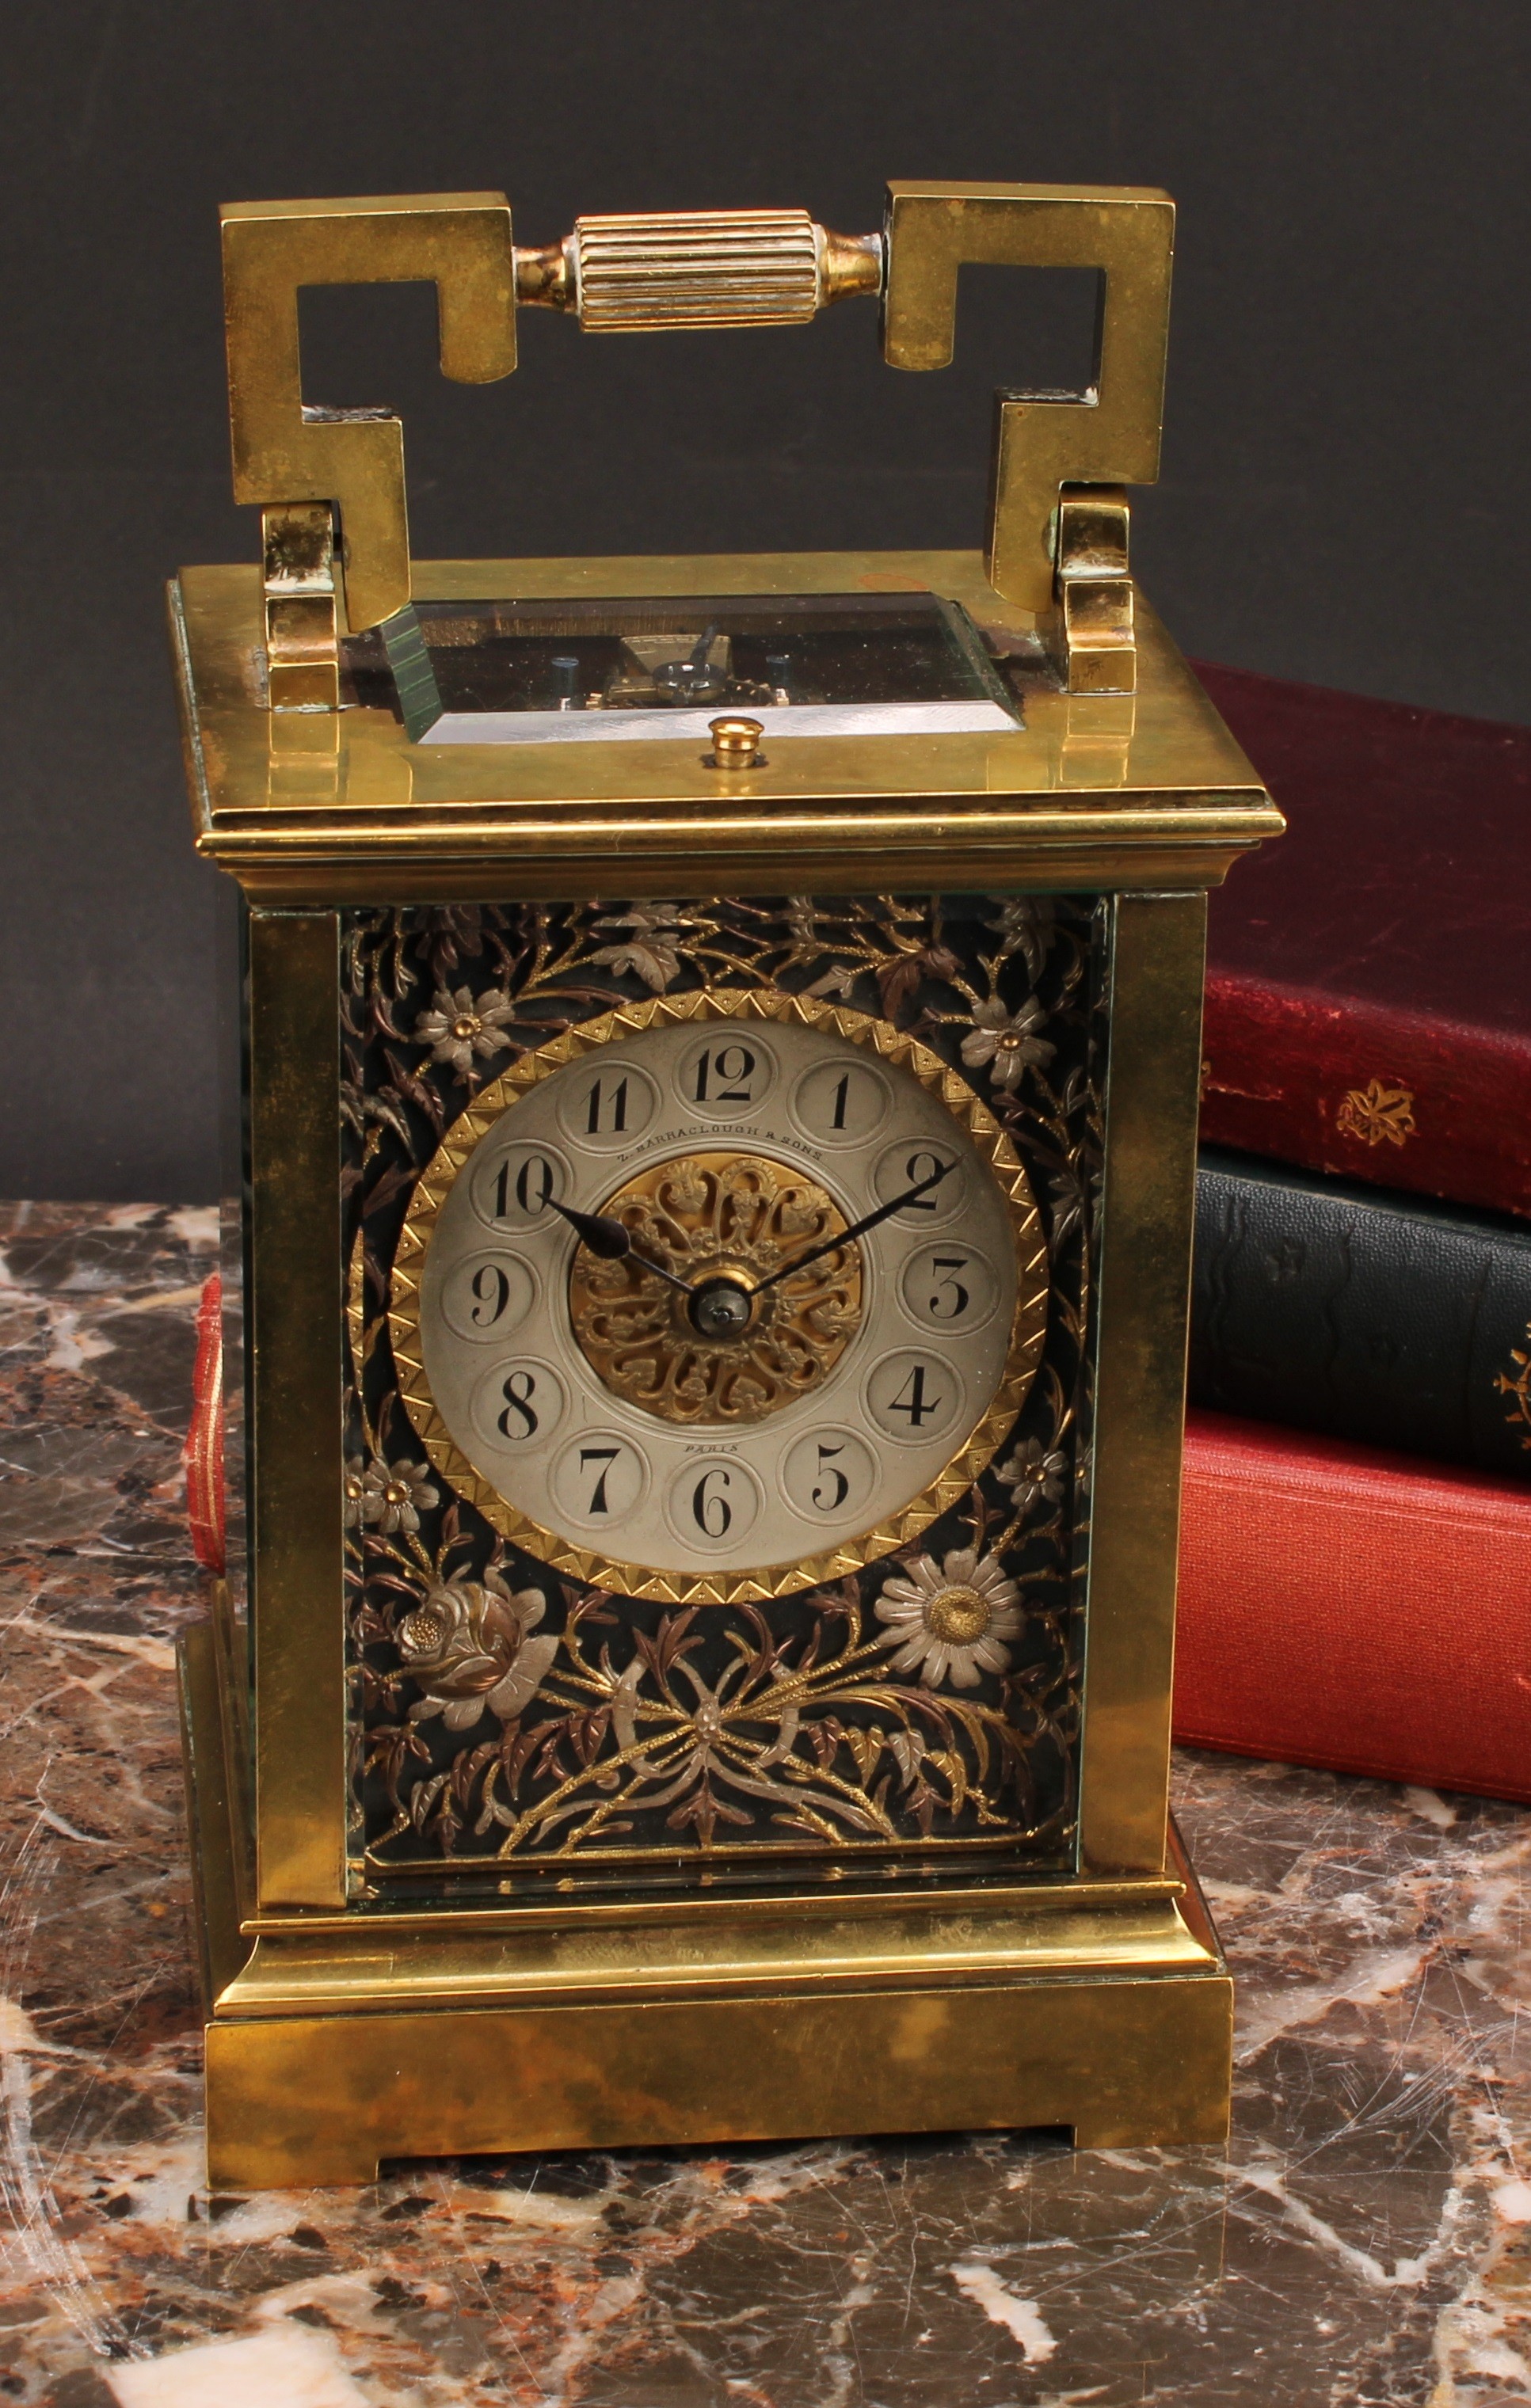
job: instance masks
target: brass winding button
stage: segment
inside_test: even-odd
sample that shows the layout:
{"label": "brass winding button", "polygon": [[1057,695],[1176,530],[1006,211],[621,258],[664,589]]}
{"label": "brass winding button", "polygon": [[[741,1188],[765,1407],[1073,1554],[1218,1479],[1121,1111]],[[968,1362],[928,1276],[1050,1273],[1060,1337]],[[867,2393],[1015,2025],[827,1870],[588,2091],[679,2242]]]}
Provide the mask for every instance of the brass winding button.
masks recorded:
{"label": "brass winding button", "polygon": [[715,748],[710,766],[730,769],[746,769],[766,766],[758,749],[764,730],[761,721],[745,716],[724,715],[709,722]]}

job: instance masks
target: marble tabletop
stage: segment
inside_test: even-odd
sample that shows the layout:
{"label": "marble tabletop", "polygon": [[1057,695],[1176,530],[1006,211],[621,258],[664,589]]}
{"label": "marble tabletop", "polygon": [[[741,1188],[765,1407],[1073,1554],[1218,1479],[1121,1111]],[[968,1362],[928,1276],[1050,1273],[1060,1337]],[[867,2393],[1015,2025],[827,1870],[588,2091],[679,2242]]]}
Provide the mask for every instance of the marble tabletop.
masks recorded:
{"label": "marble tabletop", "polygon": [[1531,1815],[1508,1806],[1198,1755],[1178,1762],[1177,1801],[1239,1984],[1236,2095],[1230,2151],[1074,2153],[1047,2139],[985,2135],[409,2164],[367,2191],[209,2196],[200,2148],[200,2062],[172,1672],[174,1634],[203,1604],[185,1534],[179,1453],[187,1411],[195,1298],[217,1236],[209,1211],[13,1204],[0,1207],[0,2182],[8,2220],[0,2281],[0,2399],[57,2408],[1042,2408],[1042,2403],[1260,2403],[1260,2408],[1501,2408],[1531,2399]]}

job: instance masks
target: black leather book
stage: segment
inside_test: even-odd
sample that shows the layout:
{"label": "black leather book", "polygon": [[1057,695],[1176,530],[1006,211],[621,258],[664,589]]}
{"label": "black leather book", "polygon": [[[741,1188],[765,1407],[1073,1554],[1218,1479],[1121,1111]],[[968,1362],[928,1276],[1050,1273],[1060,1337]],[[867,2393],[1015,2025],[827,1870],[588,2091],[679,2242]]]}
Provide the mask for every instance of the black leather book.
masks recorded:
{"label": "black leather book", "polygon": [[1420,1197],[1336,1180],[1252,1156],[1206,1148],[1199,1157],[1189,1395],[1195,1404],[1531,1481],[1531,1226],[1524,1220],[1434,1203]]}

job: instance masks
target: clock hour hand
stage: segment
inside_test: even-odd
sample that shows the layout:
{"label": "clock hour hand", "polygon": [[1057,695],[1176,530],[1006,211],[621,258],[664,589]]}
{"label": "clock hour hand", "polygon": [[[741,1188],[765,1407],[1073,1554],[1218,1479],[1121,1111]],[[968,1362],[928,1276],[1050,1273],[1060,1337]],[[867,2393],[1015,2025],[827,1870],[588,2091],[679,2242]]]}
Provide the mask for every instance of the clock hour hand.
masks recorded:
{"label": "clock hour hand", "polygon": [[672,1283],[689,1297],[693,1292],[691,1284],[670,1268],[634,1247],[628,1231],[623,1223],[612,1216],[590,1214],[548,1198],[553,1210],[573,1227],[580,1239],[592,1253],[604,1259],[619,1260],[629,1257]]}
{"label": "clock hour hand", "polygon": [[757,1284],[751,1294],[758,1296],[787,1277],[860,1237],[932,1190],[955,1168],[955,1160],[941,1165],[934,1172],[868,1214],[839,1234],[789,1261]]}

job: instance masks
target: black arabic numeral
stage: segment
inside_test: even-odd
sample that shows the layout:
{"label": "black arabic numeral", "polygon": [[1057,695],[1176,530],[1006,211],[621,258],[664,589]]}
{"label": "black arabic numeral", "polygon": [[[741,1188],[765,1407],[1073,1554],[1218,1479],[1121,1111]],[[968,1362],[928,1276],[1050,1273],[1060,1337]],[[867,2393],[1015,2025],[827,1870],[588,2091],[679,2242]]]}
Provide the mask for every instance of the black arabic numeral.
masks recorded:
{"label": "black arabic numeral", "polygon": [[[474,1274],[471,1283],[471,1292],[476,1300],[469,1316],[475,1326],[482,1328],[491,1328],[505,1312],[510,1294],[510,1281],[503,1268],[496,1264],[483,1264]],[[491,1297],[495,1299],[491,1310],[484,1312],[482,1308],[489,1303]]]}
{"label": "black arabic numeral", "polygon": [[[536,1390],[536,1377],[528,1370],[515,1370],[506,1376],[501,1392],[505,1401],[504,1408],[498,1417],[497,1425],[502,1436],[509,1440],[522,1440],[534,1435],[540,1426],[539,1417],[529,1401]],[[519,1426],[512,1428],[512,1415],[516,1417]]]}
{"label": "black arabic numeral", "polygon": [[496,1218],[508,1217],[513,1194],[518,1209],[529,1217],[536,1217],[545,1209],[556,1184],[556,1175],[552,1162],[539,1154],[532,1154],[523,1161],[513,1178],[510,1157],[500,1164],[495,1181]]}
{"label": "black arabic numeral", "polygon": [[[698,1060],[694,1098],[699,1104],[710,1101],[748,1104],[752,1099],[750,1083],[756,1069],[756,1056],[749,1047],[736,1043],[720,1046],[715,1055],[712,1048],[704,1049]],[[719,1083],[715,1087],[711,1084],[715,1076]]]}
{"label": "black arabic numeral", "polygon": [[622,1452],[619,1447],[589,1448],[581,1447],[579,1458],[582,1470],[598,1462],[602,1467],[597,1478],[586,1511],[592,1514],[606,1514],[610,1510],[607,1495],[607,1483],[611,1467]]}
{"label": "black arabic numeral", "polygon": [[834,1493],[827,1498],[822,1494],[821,1484],[816,1485],[811,1493],[813,1503],[825,1512],[833,1512],[844,1504],[849,1493],[849,1482],[845,1472],[832,1459],[845,1452],[843,1444],[827,1446],[821,1442],[817,1446],[818,1467],[821,1474],[828,1466],[828,1476],[835,1484]]}
{"label": "black arabic numeral", "polygon": [[[934,1178],[934,1174],[947,1168],[941,1156],[930,1150],[920,1150],[909,1155],[905,1168],[905,1175],[911,1187]],[[934,1189],[930,1193],[914,1199],[903,1209],[912,1211],[934,1211],[937,1208]]]}
{"label": "black arabic numeral", "polygon": [[[966,1267],[968,1256],[959,1254],[932,1257],[932,1269],[946,1274],[937,1292],[929,1298],[928,1309],[932,1318],[954,1322],[967,1312],[972,1298],[968,1287],[955,1276]],[[942,1311],[943,1298],[947,1296],[955,1297],[948,1310]]]}
{"label": "black arabic numeral", "polygon": [[[624,1075],[610,1096],[610,1133],[624,1134],[627,1126],[627,1102],[629,1081]],[[598,1078],[589,1092],[586,1133],[593,1136],[602,1131],[603,1081]]]}
{"label": "black arabic numeral", "polygon": [[921,1428],[924,1419],[940,1411],[942,1398],[926,1396],[924,1365],[917,1363],[903,1392],[888,1402],[888,1412],[902,1412],[907,1416],[912,1430]]}
{"label": "black arabic numeral", "polygon": [[[699,1530],[713,1540],[724,1537],[731,1526],[732,1512],[724,1491],[729,1486],[729,1473],[724,1466],[714,1465],[703,1472],[694,1486],[691,1501],[693,1518]],[[715,1480],[721,1483],[721,1489],[709,1494],[709,1484]]]}
{"label": "black arabic numeral", "polygon": [[544,1210],[552,1195],[556,1182],[553,1165],[542,1155],[531,1155],[522,1164],[515,1183],[516,1202],[525,1212],[535,1215]]}

